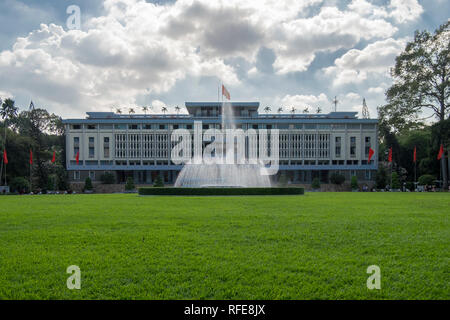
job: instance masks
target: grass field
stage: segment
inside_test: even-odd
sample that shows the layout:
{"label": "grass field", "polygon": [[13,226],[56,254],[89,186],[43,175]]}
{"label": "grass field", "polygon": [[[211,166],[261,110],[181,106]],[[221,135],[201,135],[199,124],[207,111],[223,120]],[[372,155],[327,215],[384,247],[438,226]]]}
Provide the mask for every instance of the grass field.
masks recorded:
{"label": "grass field", "polygon": [[[92,195],[0,196],[0,298],[5,299],[450,299],[450,258],[450,193],[308,193],[303,196],[195,197],[141,197],[134,194]],[[81,269],[81,290],[69,290],[66,286],[68,265],[78,265]],[[381,268],[381,290],[367,290],[367,267],[374,264]]]}

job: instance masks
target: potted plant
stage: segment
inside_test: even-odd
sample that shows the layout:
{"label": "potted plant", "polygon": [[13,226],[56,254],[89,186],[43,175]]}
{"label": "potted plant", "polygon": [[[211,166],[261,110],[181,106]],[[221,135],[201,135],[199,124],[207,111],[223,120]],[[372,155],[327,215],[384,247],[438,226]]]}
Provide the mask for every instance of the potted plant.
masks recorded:
{"label": "potted plant", "polygon": [[129,176],[127,179],[125,187],[126,192],[134,192],[135,190],[135,186],[134,182],[133,177]]}
{"label": "potted plant", "polygon": [[83,189],[84,193],[93,193],[93,187],[92,182],[90,178],[91,177],[87,177],[85,181],[85,184]]}
{"label": "potted plant", "polygon": [[359,191],[359,187],[358,183],[357,178],[356,176],[352,176],[351,179],[351,188],[353,192],[357,192]]}

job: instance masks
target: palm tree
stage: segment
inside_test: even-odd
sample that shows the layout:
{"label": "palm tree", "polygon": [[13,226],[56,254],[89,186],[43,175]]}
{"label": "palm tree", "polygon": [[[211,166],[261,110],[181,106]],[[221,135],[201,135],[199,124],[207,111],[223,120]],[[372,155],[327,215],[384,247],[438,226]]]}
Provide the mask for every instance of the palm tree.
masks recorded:
{"label": "palm tree", "polygon": [[116,108],[116,113],[118,114],[122,114],[122,110],[120,108]]}
{"label": "palm tree", "polygon": [[283,112],[283,108],[281,107],[279,107],[277,111],[279,115],[280,114]]}
{"label": "palm tree", "polygon": [[176,113],[177,111],[177,116],[178,116],[181,109],[178,105],[175,107]]}
{"label": "palm tree", "polygon": [[142,110],[144,111],[145,117],[146,115],[146,114],[149,108],[147,106],[143,106],[145,107],[142,107]]}
{"label": "palm tree", "polygon": [[305,108],[303,111],[303,113],[309,113],[309,109],[310,108],[306,107]]}
{"label": "palm tree", "polygon": [[131,117],[131,114],[134,114],[135,112],[136,111],[132,108],[129,108],[128,112]]}
{"label": "palm tree", "polygon": [[295,107],[292,107],[290,111],[292,114],[293,115],[294,115],[296,111]]}
{"label": "palm tree", "polygon": [[322,110],[319,105],[316,110],[318,114],[320,114]]}
{"label": "palm tree", "polygon": [[163,106],[161,109],[161,111],[163,112],[164,116],[165,114],[168,110],[166,106]]}
{"label": "palm tree", "polygon": [[267,115],[271,110],[272,109],[268,106],[267,105],[264,109],[264,110],[266,113]]}

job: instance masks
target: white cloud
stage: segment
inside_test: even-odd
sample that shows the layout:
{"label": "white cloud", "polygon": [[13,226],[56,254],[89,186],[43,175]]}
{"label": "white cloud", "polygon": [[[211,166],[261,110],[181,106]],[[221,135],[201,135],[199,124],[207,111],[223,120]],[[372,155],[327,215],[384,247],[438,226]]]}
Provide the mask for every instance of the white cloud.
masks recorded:
{"label": "white cloud", "polygon": [[[330,105],[330,103],[327,97],[324,93],[322,93],[316,96],[314,95],[286,95],[280,99],[277,99],[276,103],[280,105],[288,108],[295,107],[299,111],[306,107],[315,108],[319,106],[322,107]],[[286,113],[289,110],[285,110]]]}
{"label": "white cloud", "polygon": [[[104,16],[85,19],[83,29],[67,31],[62,26],[41,24],[40,28],[17,40],[11,49],[0,52],[0,82],[2,89],[29,97],[55,112],[80,115],[87,110],[108,110],[114,105],[136,105],[138,97],[168,93],[183,79],[208,77],[222,80],[231,89],[244,85],[240,75],[257,81],[274,72],[276,76],[306,71],[319,53],[352,48],[363,40],[369,42],[376,41],[362,50],[352,49],[335,61],[335,65],[325,70],[326,76],[332,76],[335,84],[362,82],[373,72],[378,73],[386,72],[403,41],[393,39],[397,29],[391,18],[400,23],[418,18],[421,8],[415,0],[402,1],[392,0],[389,6],[376,6],[365,0],[353,0],[348,7],[340,9],[326,5],[323,0],[234,0],[220,1],[198,0],[180,0],[162,5],[150,3],[143,0],[104,0]],[[283,103],[330,103],[322,93],[318,96],[288,95],[279,100]],[[228,61],[238,58],[244,60],[250,66],[242,73]]]}
{"label": "white cloud", "polygon": [[369,75],[379,74],[388,76],[390,67],[394,66],[395,58],[404,48],[407,40],[404,38],[396,40],[391,38],[384,40],[378,41],[368,45],[363,50],[352,49],[339,58],[335,60],[335,65],[324,70],[326,76],[330,76],[334,79],[333,82],[334,85],[342,85],[350,83],[359,83],[365,81]]}

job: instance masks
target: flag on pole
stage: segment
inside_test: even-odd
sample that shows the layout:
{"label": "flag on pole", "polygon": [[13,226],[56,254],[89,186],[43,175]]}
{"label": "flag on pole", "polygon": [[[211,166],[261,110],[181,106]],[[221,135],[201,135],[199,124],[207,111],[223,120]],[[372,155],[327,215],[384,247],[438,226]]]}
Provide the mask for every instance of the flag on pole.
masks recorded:
{"label": "flag on pole", "polygon": [[371,159],[375,152],[374,151],[372,148],[369,148],[368,161],[369,163],[371,160]]}
{"label": "flag on pole", "polygon": [[29,162],[31,166],[33,163],[33,154],[31,148],[30,150],[30,155]]}
{"label": "flag on pole", "polygon": [[388,158],[388,162],[392,162],[392,147],[390,147],[389,152]]}
{"label": "flag on pole", "polygon": [[229,101],[230,99],[230,94],[227,89],[226,89],[224,85],[222,85],[222,96],[225,96]]}
{"label": "flag on pole", "polygon": [[78,166],[79,162],[79,150],[76,155],[76,163]]}
{"label": "flag on pole", "polygon": [[6,149],[5,149],[3,153],[3,160],[6,166],[7,163],[8,165],[8,161]]}
{"label": "flag on pole", "polygon": [[441,160],[442,157],[444,153],[443,144],[441,144],[438,156],[437,155],[437,160]]}
{"label": "flag on pole", "polygon": [[55,163],[56,159],[56,154],[54,150],[53,155],[51,162],[54,163]]}
{"label": "flag on pole", "polygon": [[414,148],[413,159],[414,164],[417,160],[416,147],[416,146]]}

